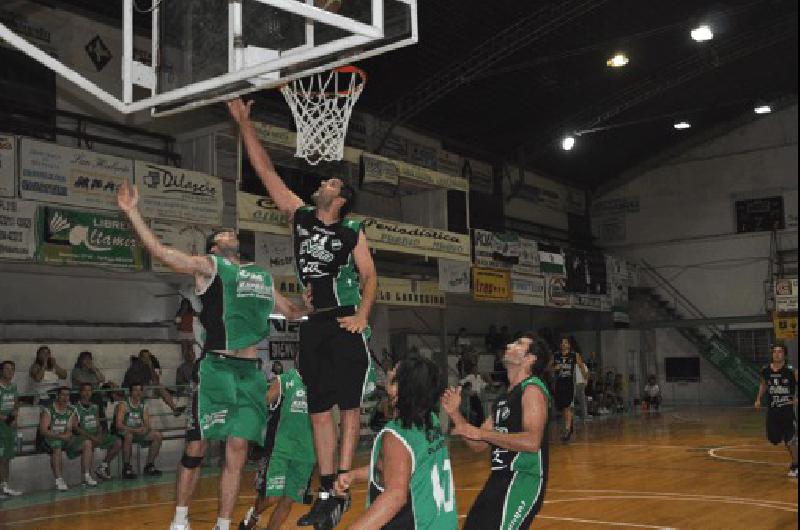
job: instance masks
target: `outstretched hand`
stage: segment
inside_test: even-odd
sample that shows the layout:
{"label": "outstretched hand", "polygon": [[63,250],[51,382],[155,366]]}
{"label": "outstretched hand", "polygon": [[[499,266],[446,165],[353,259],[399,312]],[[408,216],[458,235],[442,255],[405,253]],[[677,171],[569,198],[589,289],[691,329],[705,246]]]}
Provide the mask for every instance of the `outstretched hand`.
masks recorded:
{"label": "outstretched hand", "polygon": [[139,198],[138,189],[134,186],[132,186],[125,178],[117,193],[117,202],[120,209],[125,213],[129,213],[136,208]]}
{"label": "outstretched hand", "polygon": [[233,119],[240,125],[249,119],[252,106],[255,100],[251,100],[246,103],[240,98],[237,98],[232,100],[227,101],[226,104]]}
{"label": "outstretched hand", "polygon": [[447,414],[451,417],[459,413],[461,402],[461,386],[457,387],[451,387],[445,390],[444,394],[442,395],[441,402],[442,407]]}

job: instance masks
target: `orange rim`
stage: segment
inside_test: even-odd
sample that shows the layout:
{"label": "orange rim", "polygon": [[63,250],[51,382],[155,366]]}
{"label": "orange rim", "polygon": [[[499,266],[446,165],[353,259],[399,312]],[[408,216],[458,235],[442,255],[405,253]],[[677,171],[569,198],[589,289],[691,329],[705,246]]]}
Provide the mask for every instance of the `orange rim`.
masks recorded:
{"label": "orange rim", "polygon": [[[334,68],[329,71],[346,74],[357,74],[362,80],[362,85],[366,85],[368,77],[366,72],[362,69],[352,65],[347,65]],[[345,90],[341,90],[336,92],[324,92],[325,95],[331,96],[335,94],[339,96],[348,96],[353,92],[349,89]],[[291,82],[285,83],[276,87],[276,89],[282,89],[283,87],[290,86]],[[317,95],[321,92],[313,91],[308,94]],[[321,74],[313,74],[317,76]]]}

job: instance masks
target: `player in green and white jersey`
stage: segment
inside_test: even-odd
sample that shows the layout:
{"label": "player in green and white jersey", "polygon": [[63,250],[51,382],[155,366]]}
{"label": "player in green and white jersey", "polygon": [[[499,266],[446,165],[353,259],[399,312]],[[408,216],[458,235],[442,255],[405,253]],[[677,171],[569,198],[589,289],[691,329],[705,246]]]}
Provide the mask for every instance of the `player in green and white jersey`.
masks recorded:
{"label": "player in green and white jersey", "polygon": [[265,446],[267,453],[261,458],[255,484],[255,488],[258,494],[255,504],[249,510],[239,526],[239,530],[249,530],[255,528],[262,512],[271,506],[277,504],[266,527],[267,530],[279,530],[288,517],[294,502],[303,502],[303,498],[316,462],[313,434],[308,411],[307,390],[299,372],[294,369],[280,375],[272,381],[268,394],[268,401],[270,405],[270,419],[268,425],[275,427],[268,430]]}
{"label": "player in green and white jersey", "polygon": [[37,439],[37,449],[50,455],[50,463],[55,482],[55,486],[58,491],[67,491],[68,487],[63,477],[63,453],[72,438],[77,419],[74,410],[69,402],[70,389],[66,387],[59,387],[57,393],[55,401],[47,407],[42,408]]}
{"label": "player in green and white jersey", "polygon": [[461,435],[469,447],[476,451],[491,449],[490,476],[469,512],[463,528],[467,530],[516,530],[529,528],[544,501],[548,472],[548,450],[547,419],[551,395],[540,377],[551,360],[547,349],[535,343],[535,335],[528,333],[506,346],[503,361],[508,373],[509,389],[497,398],[492,413],[480,428],[470,425],[460,412],[461,392],[458,388],[449,389],[442,398],[442,407],[455,423],[452,435]]}
{"label": "player in green and white jersey", "polygon": [[387,391],[394,409],[393,419],[379,432],[374,441],[369,466],[341,475],[337,481],[336,488],[341,495],[355,481],[369,480],[368,508],[349,528],[353,530],[381,529],[390,530],[453,530],[459,527],[451,463],[448,448],[437,417],[438,402],[444,388],[439,369],[431,360],[416,356],[411,356],[402,360],[388,375]]}
{"label": "player in green and white jersey", "polygon": [[[216,527],[220,530],[228,530],[238,494],[241,474],[246,458],[248,441],[263,444],[266,425],[266,378],[258,367],[257,344],[269,335],[269,317],[273,309],[291,319],[300,319],[307,311],[296,306],[274,289],[272,277],[268,271],[254,264],[242,262],[239,253],[239,242],[235,231],[230,229],[216,230],[207,238],[206,256],[193,256],[162,244],[146,223],[138,209],[138,191],[125,181],[117,194],[117,203],[149,254],[176,272],[191,275],[202,304],[200,319],[206,334],[203,356],[199,362],[197,391],[193,394],[192,415],[188,420],[186,446],[177,472],[176,513],[171,526],[171,530],[189,530],[188,505],[197,482],[208,440],[224,440],[226,444],[225,465],[220,476],[218,517]],[[220,189],[208,193],[221,193]]]}
{"label": "player in green and white jersey", "polygon": [[161,447],[163,436],[159,431],[151,428],[149,410],[144,402],[143,393],[143,384],[136,382],[129,385],[129,397],[117,403],[114,416],[114,426],[117,436],[122,440],[123,460],[124,464],[122,478],[133,479],[137,478],[130,463],[131,459],[132,447],[134,443],[148,448],[146,463],[142,473],[147,476],[161,476],[162,472],[155,467],[155,462]]}
{"label": "player in green and white jersey", "polygon": [[96,473],[98,478],[105,479],[111,479],[109,464],[118,454],[123,446],[121,440],[110,433],[104,431],[100,422],[99,406],[91,401],[93,390],[92,383],[84,383],[80,385],[79,400],[73,407],[77,416],[77,421],[75,429],[77,435],[73,437],[67,448],[67,456],[72,459],[81,454],[81,472],[84,482],[87,486],[94,487],[98,483],[91,477],[91,471],[94,466],[94,450],[98,448],[107,450],[104,461],[97,469]]}
{"label": "player in green and white jersey", "polygon": [[0,498],[21,495],[19,491],[12,489],[8,483],[10,476],[10,461],[16,454],[16,430],[19,406],[17,386],[12,383],[15,371],[14,361],[6,360],[0,363]]}

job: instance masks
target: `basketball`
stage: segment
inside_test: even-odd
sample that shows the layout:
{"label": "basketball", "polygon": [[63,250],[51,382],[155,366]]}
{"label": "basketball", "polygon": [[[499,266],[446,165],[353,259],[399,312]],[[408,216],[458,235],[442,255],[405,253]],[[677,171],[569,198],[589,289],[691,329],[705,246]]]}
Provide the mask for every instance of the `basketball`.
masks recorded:
{"label": "basketball", "polygon": [[315,7],[334,13],[337,13],[340,9],[342,5],[342,0],[314,0]]}

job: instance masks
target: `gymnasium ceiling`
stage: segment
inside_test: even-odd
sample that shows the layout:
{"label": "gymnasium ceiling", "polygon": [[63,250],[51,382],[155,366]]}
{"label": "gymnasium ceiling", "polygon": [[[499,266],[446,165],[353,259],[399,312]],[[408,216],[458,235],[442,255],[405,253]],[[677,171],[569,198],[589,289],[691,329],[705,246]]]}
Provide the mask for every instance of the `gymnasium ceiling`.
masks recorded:
{"label": "gymnasium ceiling", "polygon": [[[450,139],[446,146],[466,154],[479,154],[496,159],[517,160],[550,176],[595,189],[675,145],[721,131],[729,124],[755,118],[751,109],[760,101],[780,106],[780,102],[797,101],[797,0],[666,0],[554,0],[550,1],[488,0],[420,0],[420,44],[364,62],[371,78],[359,108]],[[495,36],[494,53],[505,47],[517,49],[474,73],[453,66],[475,64],[475,50]],[[69,0],[60,4],[69,4],[118,18],[120,0]],[[698,43],[689,38],[690,30],[701,23],[710,23],[716,36],[710,42]],[[620,70],[606,67],[606,60],[618,51],[626,52],[631,62]],[[560,138],[572,132],[580,133],[574,151],[561,151]],[[499,36],[503,30],[527,21],[528,36]],[[451,91],[437,90],[455,74],[460,80]],[[677,132],[672,125],[677,120],[691,121],[692,129]],[[456,68],[440,81],[436,76],[449,68]],[[515,41],[528,41],[523,45],[511,45]]]}

